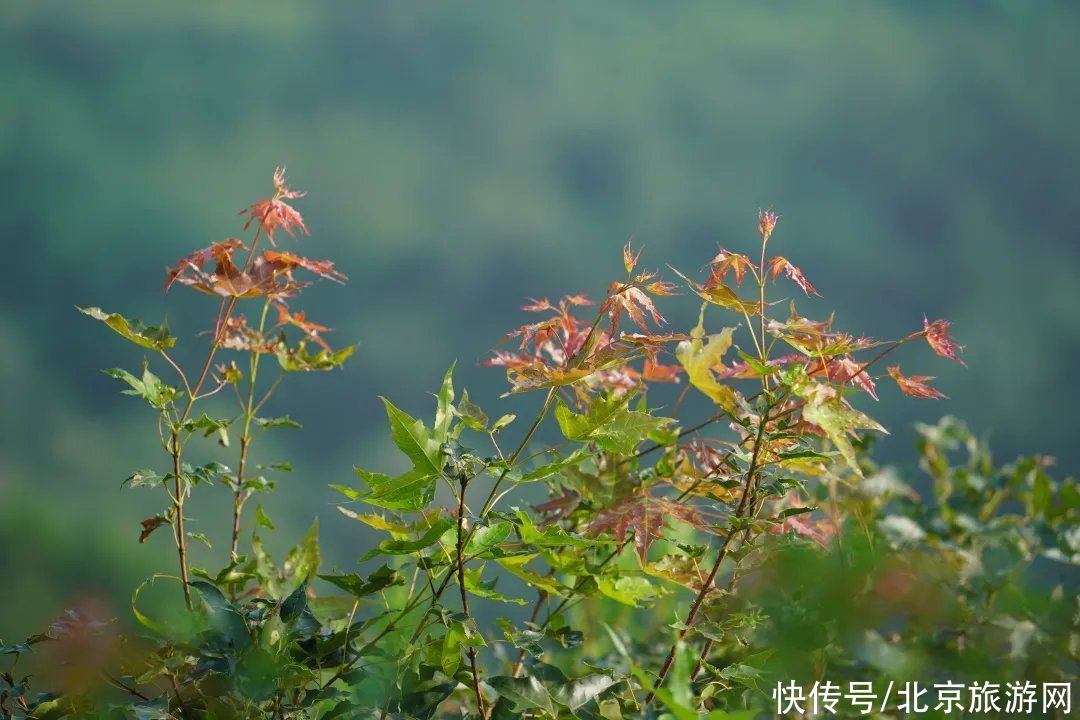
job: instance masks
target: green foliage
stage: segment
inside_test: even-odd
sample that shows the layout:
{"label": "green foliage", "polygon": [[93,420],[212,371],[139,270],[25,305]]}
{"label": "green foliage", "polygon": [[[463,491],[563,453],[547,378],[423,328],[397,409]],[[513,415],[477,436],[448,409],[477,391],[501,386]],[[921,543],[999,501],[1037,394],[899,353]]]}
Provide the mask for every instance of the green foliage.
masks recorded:
{"label": "green foliage", "polygon": [[[56,694],[36,695],[11,671],[2,676],[0,707],[14,717],[375,718],[748,718],[771,709],[769,689],[784,680],[1068,679],[1076,672],[1075,588],[1042,580],[1032,568],[1080,564],[1076,527],[1080,498],[1074,482],[1053,479],[1042,457],[997,467],[985,445],[954,419],[920,428],[920,463],[934,489],[925,498],[895,471],[875,466],[864,431],[885,429],[854,404],[876,396],[881,360],[919,342],[946,359],[961,361],[947,322],[938,320],[893,341],[871,341],[797,314],[774,319],[767,295],[781,276],[809,295],[817,292],[796,265],[766,253],[778,219],[770,210],[759,214],[760,261],[722,249],[703,282],[683,278],[706,303],[689,333],[663,332],[658,300],[677,294],[675,286],[636,268],[641,253],[624,248],[625,277],[611,283],[597,307],[583,295],[533,301],[524,309],[541,317],[510,334],[518,348],[497,351],[486,364],[505,367],[512,393],[543,393],[535,419],[509,443],[512,414],[495,421],[445,374],[428,423],[384,399],[390,437],[409,469],[398,475],[356,470],[366,489],[334,485],[346,500],[340,511],[385,535],[347,572],[323,572],[317,520],[278,565],[258,534],[275,526],[259,505],[248,553],[240,547],[246,501],[273,484],[257,472],[290,466],[255,464],[252,447],[262,431],[299,424],[258,415],[279,382],[259,382],[260,359],[290,346],[276,334],[287,326],[304,332],[280,369],[322,369],[338,364],[319,327],[290,306],[300,289],[294,269],[340,281],[331,263],[255,249],[260,237],[307,231],[280,171],[271,196],[245,211],[257,227],[249,249],[233,238],[196,252],[169,271],[168,280],[220,298],[204,372],[188,374],[138,324],[111,322],[178,374],[177,389],[150,372],[109,371],[156,410],[165,467],[133,472],[126,485],[163,490],[170,504],[142,523],[141,541],[160,528],[170,528],[180,576],[158,574],[131,596],[138,633],[117,632],[109,622],[74,612],[44,633],[0,649],[16,659],[53,643],[77,665],[79,647],[100,644],[81,680]],[[186,529],[185,501],[221,482],[232,512],[229,561],[216,571],[191,566],[186,541],[209,537]],[[239,402],[235,417],[194,411],[192,407],[230,386]],[[925,399],[940,397],[924,376],[904,377],[895,365],[888,373],[902,393]],[[500,617],[495,632],[476,610],[532,604],[528,619]],[[236,466],[188,460],[198,449],[234,452]],[[148,609],[147,596],[175,585],[174,607]],[[532,507],[505,500],[543,485],[548,498]],[[234,312],[242,299],[262,304],[258,326]],[[732,325],[707,335],[705,314],[718,309]],[[209,367],[219,351],[239,351],[245,363]],[[690,425],[693,402],[683,404],[692,389],[709,411]],[[563,440],[539,442],[552,417]],[[723,362],[738,343],[741,362]],[[735,291],[749,277],[757,292]],[[796,352],[772,354],[779,341]]]}
{"label": "green foliage", "polygon": [[598,397],[589,405],[587,415],[574,414],[561,400],[557,402],[554,413],[560,428],[567,439],[578,442],[593,442],[603,450],[624,455],[633,453],[635,447],[647,437],[670,424],[673,419],[654,417],[647,412],[628,411],[627,406],[632,399],[631,395]]}
{"label": "green foliage", "polygon": [[176,338],[169,335],[168,328],[165,324],[161,328],[148,326],[137,320],[130,320],[117,313],[107,313],[96,307],[78,308],[79,311],[91,317],[102,321],[119,334],[138,345],[145,348],[158,351],[170,349],[176,342]]}

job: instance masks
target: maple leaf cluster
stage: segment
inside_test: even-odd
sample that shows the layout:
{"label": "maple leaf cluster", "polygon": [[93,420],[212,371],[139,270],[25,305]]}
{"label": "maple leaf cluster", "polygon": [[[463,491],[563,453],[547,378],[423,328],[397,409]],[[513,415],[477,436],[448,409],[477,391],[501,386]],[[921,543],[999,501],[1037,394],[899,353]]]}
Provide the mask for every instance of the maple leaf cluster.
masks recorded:
{"label": "maple leaf cluster", "polygon": [[[640,273],[622,282],[612,282],[595,316],[591,321],[577,316],[579,309],[596,306],[585,294],[566,295],[554,303],[547,299],[531,299],[522,309],[527,312],[549,315],[545,319],[523,325],[508,334],[503,341],[518,340],[519,351],[497,350],[482,365],[506,367],[513,392],[573,386],[587,391],[611,390],[621,393],[635,391],[648,382],[675,383],[683,369],[662,363],[658,357],[665,343],[675,340],[676,336],[657,333],[655,327],[667,323],[651,298],[674,294],[674,286],[657,278],[654,273]],[[623,254],[628,276],[632,273],[641,252],[633,253],[628,243]],[[619,329],[624,315],[643,332],[627,333]],[[640,366],[630,362],[641,360]]]}
{"label": "maple leaf cluster", "polygon": [[[532,299],[522,310],[547,316],[515,329],[505,339],[519,341],[518,351],[498,350],[483,364],[506,368],[513,392],[545,388],[582,413],[574,420],[586,428],[604,413],[614,396],[645,396],[650,384],[686,381],[718,405],[716,417],[691,428],[694,433],[674,432],[675,442],[651,447],[665,451],[658,472],[615,482],[615,492],[555,483],[552,500],[536,507],[551,522],[579,526],[590,533],[608,533],[621,540],[631,534],[641,561],[667,526],[665,518],[700,528],[705,525],[700,511],[687,502],[694,498],[728,504],[731,513],[740,498],[741,477],[750,467],[777,466],[821,475],[837,456],[855,473],[860,473],[852,443],[860,431],[885,429],[853,405],[854,391],[878,400],[877,363],[902,345],[923,337],[936,354],[962,363],[947,320],[925,321],[922,329],[898,340],[880,340],[837,329],[834,314],[821,321],[801,315],[791,301],[787,317],[770,317],[765,287],[786,278],[809,299],[821,295],[800,268],[783,255],[767,256],[766,248],[777,227],[778,215],[769,210],[759,212],[760,261],[722,246],[707,264],[707,277],[700,282],[675,271],[704,304],[698,326],[686,335],[659,330],[668,323],[655,301],[678,294],[675,286],[637,268],[642,254],[628,243],[621,252],[626,278],[611,282],[598,308],[584,295],[567,295],[556,302]],[[801,510],[789,515],[773,529],[827,542],[832,530],[819,520],[804,517]],[[886,372],[904,394],[927,400],[946,397],[923,375],[904,376],[894,364]],[[706,307],[732,312],[735,325],[711,336],[704,329]],[[700,428],[722,418],[736,437],[730,441],[699,435]],[[795,497],[779,494],[763,500],[775,510],[798,508]],[[593,437],[598,446],[610,445],[609,433],[599,429],[573,433],[572,439]],[[619,460],[617,452],[603,467],[636,466],[636,456]],[[677,498],[656,496],[649,491],[666,484],[679,493]],[[591,518],[580,521],[582,498],[590,497]],[[739,294],[748,278],[757,283],[756,296]],[[763,394],[775,399],[763,413],[756,404]],[[750,338],[740,346],[733,334],[742,326]],[[723,358],[734,347],[741,357],[730,364]],[[832,455],[814,449],[815,444],[836,448]],[[667,352],[679,361],[668,365],[660,359]],[[579,316],[583,309],[596,307],[592,318]],[[778,343],[787,352],[772,352]],[[629,322],[634,332],[620,329]]]}
{"label": "maple leaf cluster", "polygon": [[304,197],[306,193],[292,190],[287,186],[284,167],[277,167],[273,176],[274,195],[270,198],[258,200],[240,213],[249,217],[243,228],[246,232],[253,221],[257,222],[273,245],[277,229],[282,229],[295,238],[297,232],[306,235],[310,234],[300,213],[285,201]]}
{"label": "maple leaf cluster", "polygon": [[[301,270],[311,277],[342,283],[347,279],[330,260],[317,260],[277,249],[258,251],[259,240],[264,235],[273,245],[276,233],[281,229],[293,237],[310,234],[301,215],[288,201],[304,197],[306,193],[290,189],[286,181],[284,168],[278,167],[273,174],[273,196],[257,201],[240,212],[247,217],[243,230],[256,223],[256,234],[249,248],[238,238],[228,238],[196,251],[182,258],[166,271],[164,290],[168,291],[174,284],[184,285],[200,292],[222,298],[223,304],[215,334],[218,345],[226,349],[262,353],[283,353],[294,359],[305,355],[301,347],[289,348],[281,331],[289,327],[298,329],[304,338],[300,343],[315,342],[329,358],[333,352],[323,335],[332,329],[308,319],[305,312],[290,310],[289,302],[312,282],[300,275]],[[233,312],[237,299],[262,298],[277,311],[277,322],[269,326],[253,327],[244,315]]]}

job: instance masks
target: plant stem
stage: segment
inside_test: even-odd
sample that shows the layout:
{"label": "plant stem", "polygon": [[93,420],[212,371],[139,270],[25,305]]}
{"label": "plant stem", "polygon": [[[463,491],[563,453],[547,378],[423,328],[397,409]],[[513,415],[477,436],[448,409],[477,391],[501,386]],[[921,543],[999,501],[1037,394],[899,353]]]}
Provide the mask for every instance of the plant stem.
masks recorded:
{"label": "plant stem", "polygon": [[[588,578],[583,578],[550,610],[545,620],[541,625],[541,629],[546,628],[552,618],[558,615],[588,583]],[[693,492],[700,482],[716,474],[726,461],[736,453],[732,450],[726,453],[716,464],[713,470],[685,489],[675,498],[675,502],[680,502]],[[600,570],[620,555],[623,550],[629,545],[633,538],[626,539],[596,567],[596,571]],[[534,623],[539,613],[541,605],[546,596],[542,594],[534,608],[531,619]],[[519,656],[519,660],[515,668],[514,677],[519,674],[524,661],[524,651]],[[703,426],[715,421],[714,417],[713,419],[701,424]],[[751,400],[761,394],[750,397]]]}
{"label": "plant stem", "polygon": [[185,489],[183,485],[181,470],[182,466],[178,432],[174,431],[171,437],[171,454],[173,462],[173,471],[175,483],[175,492],[173,500],[174,516],[174,539],[177,549],[183,593],[186,606],[191,611],[193,605],[189,583],[186,538],[184,524],[184,513]]}
{"label": "plant stem", "polygon": [[[250,352],[248,394],[244,414],[244,423],[240,443],[240,453],[237,471],[233,510],[230,557],[234,562],[238,556],[238,547],[242,512],[249,495],[243,486],[248,454],[252,440],[251,429],[255,405],[255,393],[259,366],[262,353],[257,349]],[[257,337],[261,339],[264,333],[267,315],[271,303],[269,298],[264,304],[260,319]]]}
{"label": "plant stem", "polygon": [[[456,560],[458,584],[463,611],[467,622],[472,620],[468,600],[468,593],[466,587],[464,553],[466,539],[465,530],[465,501],[468,479],[463,476],[461,480],[458,506],[457,523]],[[483,695],[480,688],[480,682],[477,664],[477,653],[476,648],[470,645],[467,650],[467,654],[470,664],[473,681],[473,688],[479,714],[482,720],[486,720],[487,716]]]}
{"label": "plant stem", "polygon": [[[538,597],[531,614],[528,623],[535,623],[538,618],[544,603],[548,596],[547,592],[543,590],[539,590]],[[519,655],[512,672],[512,677],[517,678],[523,668],[526,655],[526,651],[523,649],[519,651]],[[554,575],[554,568],[548,573],[548,577]]]}
{"label": "plant stem", "polygon": [[[710,638],[705,642],[693,669],[690,675],[691,682],[696,679],[706,661],[709,654],[715,642]],[[739,577],[739,567],[736,565],[726,588],[729,593],[734,589]],[[755,519],[763,504],[762,499],[755,498],[750,514]],[[749,541],[751,528],[747,526],[744,531],[740,543],[740,548],[745,547]]]}
{"label": "plant stem", "polygon": [[[707,578],[692,604],[685,620],[683,629],[679,631],[677,642],[673,643],[652,689],[645,699],[644,704],[649,705],[655,696],[656,691],[662,686],[674,662],[678,642],[683,640],[691,628],[706,597],[711,590],[721,565],[726,557],[728,548],[737,531],[737,526],[733,523],[720,547],[717,558]],[[763,412],[760,419],[742,496],[735,514],[736,521],[742,518],[753,490],[766,426],[769,421],[768,414],[771,406]]]}
{"label": "plant stem", "polygon": [[118,688],[125,691],[135,697],[145,701],[149,702],[151,699],[136,688],[125,683],[107,671],[102,671],[102,675],[106,680],[108,682]]}
{"label": "plant stem", "polygon": [[[184,527],[184,514],[185,488],[181,477],[183,445],[180,441],[180,433],[192,410],[212,366],[213,360],[220,345],[222,330],[227,323],[240,298],[233,296],[227,300],[223,298],[219,305],[215,327],[208,354],[194,385],[188,385],[186,377],[181,373],[181,377],[189,389],[187,403],[171,430],[168,451],[172,458],[175,481],[175,494],[172,499],[174,512],[174,538],[177,549],[185,604],[190,611],[193,607],[189,583],[186,538]],[[256,231],[248,257],[244,264],[245,268],[251,265],[262,229],[261,223]]]}
{"label": "plant stem", "polygon": [[[504,469],[497,479],[487,497],[477,517],[478,521],[485,519],[494,503],[499,487],[521,455],[551,408],[556,396],[556,387],[549,388],[542,407],[525,435],[515,450],[506,461]],[[589,350],[592,338],[604,315],[602,310],[594,320],[577,354],[569,360],[570,367],[577,367],[584,361]],[[455,569],[452,568],[434,592],[431,602],[433,609],[453,579]],[[427,625],[430,613],[422,617],[409,642],[415,642]],[[466,544],[475,530],[475,525],[466,539]],[[461,564],[459,560],[457,570],[461,572]]]}
{"label": "plant stem", "polygon": [[[543,406],[524,437],[515,450],[506,461],[506,465],[503,471],[497,479],[482,508],[476,519],[483,520],[490,511],[499,486],[522,453],[548,412],[555,398],[555,387],[549,389]],[[433,594],[431,602],[432,608],[437,604],[453,579],[456,570],[452,567]],[[420,621],[411,638],[410,642],[415,642],[427,624],[430,615],[425,615]],[[466,542],[471,539],[475,526],[469,532]]]}
{"label": "plant stem", "polygon": [[[767,363],[767,353],[765,349],[766,338],[765,287],[766,273],[765,260],[768,236],[764,236],[762,243],[758,277],[759,295],[759,305],[758,312],[760,320],[761,354],[761,359],[763,363]],[[763,376],[763,383],[767,381],[767,376]]]}
{"label": "plant stem", "polygon": [[549,390],[541,409],[519,445],[506,462],[504,469],[495,482],[484,503],[479,514],[480,519],[484,518],[490,509],[499,487],[533,436],[548,412],[555,398],[555,387],[549,388]]}
{"label": "plant stem", "polygon": [[377,646],[378,642],[391,632],[396,629],[399,622],[419,605],[423,595],[423,589],[419,594],[405,605],[395,618],[390,621],[374,638],[366,643],[355,655],[354,660],[344,663],[340,669],[328,680],[321,685],[323,690],[345,675],[354,667],[357,660],[365,655]]}

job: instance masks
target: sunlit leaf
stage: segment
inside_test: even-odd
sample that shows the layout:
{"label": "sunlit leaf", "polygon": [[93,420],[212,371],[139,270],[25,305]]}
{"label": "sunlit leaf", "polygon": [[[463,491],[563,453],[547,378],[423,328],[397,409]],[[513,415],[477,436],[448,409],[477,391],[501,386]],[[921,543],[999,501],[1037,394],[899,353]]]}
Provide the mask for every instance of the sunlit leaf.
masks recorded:
{"label": "sunlit leaf", "polygon": [[449,436],[450,424],[454,415],[453,400],[454,402],[453,373],[455,365],[453,363],[445,374],[437,398],[436,414],[432,432],[433,440],[440,445],[445,442]]}
{"label": "sunlit leaf", "polygon": [[465,548],[465,554],[470,555],[476,555],[501,544],[509,537],[513,529],[513,524],[507,521],[501,521],[490,525],[481,525],[474,528],[470,539]]}
{"label": "sunlit leaf", "polygon": [[504,429],[516,419],[516,415],[512,414],[504,414],[494,422],[491,428],[491,433],[497,433]]}
{"label": "sunlit leaf", "polygon": [[269,418],[255,417],[251,420],[261,427],[269,429],[270,428],[281,427],[294,428],[298,429],[303,427],[300,423],[294,420],[290,416],[286,415],[281,417]]}
{"label": "sunlit leaf", "polygon": [[901,374],[899,366],[888,367],[888,373],[896,382],[901,391],[910,396],[927,399],[939,399],[947,397],[942,392],[927,384],[935,378],[931,376],[905,376]]}
{"label": "sunlit leaf", "polygon": [[542,710],[552,717],[557,714],[554,702],[549,692],[539,680],[532,676],[515,678],[507,676],[496,676],[488,679],[488,684],[492,686],[500,696],[509,702],[513,711],[517,713],[522,713],[537,709]]}
{"label": "sunlit leaf", "polygon": [[549,576],[545,576],[528,569],[524,566],[536,559],[536,553],[526,555],[515,555],[496,558],[495,562],[509,572],[535,588],[555,597],[564,597],[569,590]]}
{"label": "sunlit leaf", "polygon": [[314,576],[320,564],[320,554],[318,540],[318,533],[319,525],[317,517],[308,531],[300,542],[292,548],[286,557],[283,567],[283,572],[287,581],[309,582]]}
{"label": "sunlit leaf", "polygon": [[464,391],[461,399],[454,408],[454,414],[468,427],[479,432],[484,432],[489,421],[488,417],[481,408],[468,400],[468,391]]}
{"label": "sunlit leaf", "polygon": [[172,401],[181,396],[181,391],[165,384],[144,365],[141,377],[137,377],[122,369],[117,368],[105,370],[105,374],[124,382],[131,388],[121,392],[124,394],[141,397],[156,409],[163,409]]}
{"label": "sunlit leaf", "polygon": [[622,604],[634,607],[647,606],[664,594],[662,588],[651,583],[645,577],[625,575],[621,576],[603,576],[597,579],[598,588],[604,595]]}
{"label": "sunlit leaf", "polygon": [[868,416],[853,408],[832,389],[825,386],[815,386],[806,392],[807,403],[803,410],[804,419],[823,430],[850,467],[858,476],[862,475],[849,435],[854,435],[856,430],[874,430],[887,433],[884,427]]}
{"label": "sunlit leaf", "polygon": [[255,522],[257,526],[266,528],[272,530],[276,529],[272,521],[266,513],[262,506],[258,505],[256,508],[255,518]]}
{"label": "sunlit leaf", "polygon": [[924,328],[923,333],[934,352],[940,356],[945,357],[966,366],[963,360],[957,354],[963,350],[963,346],[958,345],[952,337],[950,328],[951,322],[943,319],[935,320],[932,324],[924,315]]}
{"label": "sunlit leaf", "polygon": [[363,497],[366,503],[389,509],[417,512],[427,506],[432,501],[438,476],[414,469],[395,477],[379,473],[372,473],[356,468],[356,474],[371,488],[371,493]]}
{"label": "sunlit leaf", "polygon": [[633,411],[626,408],[631,396],[600,395],[594,398],[585,415],[574,413],[560,399],[556,404],[554,415],[565,437],[570,440],[580,442],[591,441],[606,451],[624,454],[632,453],[635,447],[651,433],[659,430],[673,422],[670,418],[655,417],[645,412]]}
{"label": "sunlit leaf", "polygon": [[807,296],[812,295],[820,295],[804,275],[801,270],[785,258],[781,256],[777,256],[769,259],[768,264],[769,273],[772,280],[775,280],[781,272],[782,272],[797,285]]}
{"label": "sunlit leaf", "polygon": [[432,546],[439,542],[444,535],[456,525],[453,521],[444,517],[436,519],[421,535],[411,540],[384,540],[377,546],[364,555],[362,559],[366,560],[381,554],[390,555],[408,555]]}
{"label": "sunlit leaf", "polygon": [[78,311],[95,319],[102,321],[112,329],[127,339],[145,348],[156,350],[165,350],[171,348],[176,342],[176,338],[171,336],[166,323],[159,327],[147,326],[137,320],[130,320],[117,313],[106,313],[97,307],[82,308]]}
{"label": "sunlit leaf", "polygon": [[601,695],[619,682],[613,678],[604,674],[594,673],[569,681],[558,688],[554,696],[557,702],[567,707],[573,712],[583,707]]}
{"label": "sunlit leaf", "polygon": [[722,358],[732,344],[733,328],[725,328],[721,333],[705,337],[701,318],[699,324],[691,333],[693,339],[681,341],[676,348],[675,354],[681,365],[685,368],[689,382],[720,406],[732,413],[737,409],[737,396],[732,388],[717,381],[713,368],[722,367]]}
{"label": "sunlit leaf", "polygon": [[413,463],[416,470],[428,475],[436,476],[442,472],[443,456],[440,447],[441,443],[428,431],[421,420],[415,419],[395,406],[387,398],[383,399],[391,431],[391,437],[395,444]]}

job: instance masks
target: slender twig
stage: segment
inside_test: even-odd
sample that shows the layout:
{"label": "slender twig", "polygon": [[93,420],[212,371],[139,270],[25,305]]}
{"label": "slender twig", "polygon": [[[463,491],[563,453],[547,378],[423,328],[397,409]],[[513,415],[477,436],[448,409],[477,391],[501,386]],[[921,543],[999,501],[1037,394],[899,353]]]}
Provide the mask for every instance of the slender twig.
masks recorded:
{"label": "slender twig", "polygon": [[103,671],[102,675],[109,683],[133,696],[145,701],[150,701],[150,698],[136,688],[125,683],[107,671]]}
{"label": "slender twig", "polygon": [[169,672],[167,676],[170,682],[180,709],[184,716],[188,717],[188,710],[182,697],[179,685],[176,677],[173,673]]}
{"label": "slender twig", "polygon": [[[706,597],[711,590],[717,574],[727,554],[728,548],[738,529],[737,525],[733,522],[719,550],[717,558],[704,584],[692,603],[676,642],[672,646],[663,664],[653,687],[645,699],[645,706],[649,705],[664,682],[673,664],[678,645],[686,636],[691,628]],[[769,421],[768,415],[771,405],[762,415],[759,421],[750,463],[747,472],[743,493],[735,514],[735,520],[741,519],[746,509],[753,487],[758,467],[766,425]]]}
{"label": "slender twig", "polygon": [[159,352],[165,360],[171,365],[183,384],[186,392],[189,397],[192,396],[191,388],[186,375],[181,368],[164,349]]}
{"label": "slender twig", "polygon": [[[537,620],[548,595],[547,591],[541,589],[538,592],[538,597],[531,614],[528,622],[535,624]],[[519,655],[512,672],[513,677],[518,677],[523,668],[527,651],[521,648]],[[553,568],[548,574],[549,577],[554,575],[555,572]]]}
{"label": "slender twig", "polygon": [[555,397],[555,390],[553,386],[548,392],[542,407],[523,439],[517,448],[507,460],[502,471],[490,491],[479,513],[480,518],[485,517],[490,509],[497,492],[500,486],[542,422],[554,401]]}
{"label": "slender twig", "polygon": [[[477,517],[478,521],[486,518],[494,503],[499,485],[505,478],[525,449],[553,403],[555,396],[555,387],[549,390],[542,407],[526,434],[517,447],[504,464],[504,468],[493,487]],[[456,569],[452,567],[432,596],[431,607],[435,607],[452,581]],[[424,616],[420,621],[411,638],[410,642],[415,642],[427,625],[430,614]],[[469,530],[466,544],[475,531],[476,525]]]}
{"label": "slender twig", "polygon": [[[238,302],[239,298],[234,296],[227,300],[223,298],[219,304],[216,323],[208,353],[195,383],[189,384],[186,377],[181,370],[181,375],[188,393],[188,401],[172,426],[168,444],[168,451],[172,459],[175,491],[173,498],[174,524],[174,541],[177,548],[184,599],[188,610],[194,608],[189,583],[186,536],[184,528],[184,504],[187,492],[182,477],[182,458],[183,446],[180,437],[184,425],[190,416],[194,405],[200,398],[199,394],[208,376],[216,353],[220,346],[222,332]],[[252,263],[262,230],[261,222],[257,229],[244,267],[248,268]]]}
{"label": "slender twig", "polygon": [[186,539],[184,521],[184,511],[185,491],[182,478],[182,466],[178,434],[175,430],[172,434],[172,447],[171,454],[173,462],[173,471],[175,483],[175,493],[173,502],[174,514],[174,541],[177,549],[185,604],[189,610],[193,609],[193,603],[189,583]]}
{"label": "slender twig", "polygon": [[399,627],[399,623],[410,613],[418,607],[423,597],[423,590],[418,595],[407,603],[395,618],[391,619],[376,636],[356,652],[353,660],[343,663],[337,672],[322,684],[321,688],[325,689],[344,676],[355,666],[359,659],[365,656],[376,647],[382,639]]}
{"label": "slender twig", "polygon": [[[689,428],[681,429],[676,433],[675,440],[676,443],[684,437],[699,431],[711,425],[728,416],[728,413],[722,411],[715,414],[709,418]],[[633,458],[640,458],[663,448],[670,447],[671,443],[662,444],[656,443],[645,448],[639,451],[624,461],[628,461]],[[753,400],[756,395],[747,399]]]}
{"label": "slender twig", "polygon": [[[465,504],[466,492],[469,480],[464,474],[461,479],[457,516],[457,531],[456,554],[457,577],[463,612],[468,623],[472,620],[469,606],[465,572],[464,551],[466,538],[465,529],[465,516],[466,508]],[[473,682],[473,689],[477,704],[479,714],[482,720],[486,720],[487,716],[484,699],[480,686],[476,648],[470,644],[466,652],[469,660]]]}
{"label": "slender twig", "polygon": [[[566,608],[570,603],[574,601],[578,593],[588,584],[589,578],[582,578],[548,613],[544,621],[540,626],[541,630],[547,627],[551,620]],[[686,488],[675,498],[674,502],[680,502],[690,495],[701,482],[716,475],[728,460],[735,454],[736,450],[731,450],[721,457],[710,471]],[[620,555],[634,538],[630,537],[623,540],[617,548],[598,564],[595,571],[599,571]],[[519,675],[524,659],[523,651],[519,656],[519,660],[515,668],[514,676]],[[534,607],[533,618],[538,617],[543,596]]]}
{"label": "slender twig", "polygon": [[[243,427],[240,442],[240,449],[234,494],[230,557],[234,562],[238,556],[238,547],[241,525],[241,518],[244,506],[250,494],[244,487],[244,481],[248,455],[252,441],[251,426],[255,411],[255,396],[259,366],[262,354],[258,348],[251,349],[249,363],[248,394],[245,407],[243,409]],[[271,304],[269,299],[264,302],[259,324],[257,337],[261,339],[264,333],[267,315]]]}
{"label": "slender twig", "polygon": [[[706,662],[709,655],[715,643],[713,639],[708,638],[704,644],[693,669],[690,675],[691,681],[695,680]],[[733,590],[738,580],[740,565],[734,568],[726,589],[729,593]],[[755,498],[750,514],[752,519],[757,517],[758,513],[764,504],[763,499]],[[748,524],[743,533],[740,543],[740,549],[746,546],[749,541],[751,526]]]}
{"label": "slender twig", "polygon": [[[766,277],[766,271],[765,264],[767,243],[770,235],[763,233],[759,268],[759,272],[756,276],[759,290],[759,302],[758,313],[760,320],[760,331],[761,343],[759,347],[760,359],[763,364],[767,366],[768,355],[765,349],[766,333],[765,291]],[[769,384],[768,375],[762,375],[763,388],[768,390]]]}

